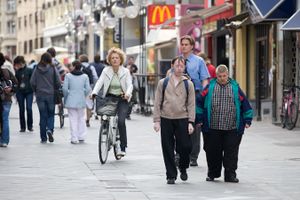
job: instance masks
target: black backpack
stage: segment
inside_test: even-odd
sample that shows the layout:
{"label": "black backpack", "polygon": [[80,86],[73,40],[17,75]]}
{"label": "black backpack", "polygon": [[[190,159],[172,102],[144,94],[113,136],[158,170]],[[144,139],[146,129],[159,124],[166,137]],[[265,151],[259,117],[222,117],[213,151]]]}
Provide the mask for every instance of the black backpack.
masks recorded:
{"label": "black backpack", "polygon": [[82,72],[88,75],[90,84],[93,84],[93,75],[90,64],[89,66],[85,67],[86,66],[82,66]]}

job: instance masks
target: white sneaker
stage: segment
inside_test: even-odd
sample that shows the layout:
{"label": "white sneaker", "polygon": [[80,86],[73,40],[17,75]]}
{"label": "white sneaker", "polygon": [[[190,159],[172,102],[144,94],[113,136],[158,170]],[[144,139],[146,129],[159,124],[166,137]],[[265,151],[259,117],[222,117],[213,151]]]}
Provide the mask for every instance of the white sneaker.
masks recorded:
{"label": "white sneaker", "polygon": [[0,143],[0,147],[7,147],[9,145],[5,143]]}
{"label": "white sneaker", "polygon": [[120,156],[124,157],[126,154],[126,152],[124,151],[119,151],[117,155]]}
{"label": "white sneaker", "polygon": [[71,141],[71,144],[78,144],[80,142],[78,141]]}

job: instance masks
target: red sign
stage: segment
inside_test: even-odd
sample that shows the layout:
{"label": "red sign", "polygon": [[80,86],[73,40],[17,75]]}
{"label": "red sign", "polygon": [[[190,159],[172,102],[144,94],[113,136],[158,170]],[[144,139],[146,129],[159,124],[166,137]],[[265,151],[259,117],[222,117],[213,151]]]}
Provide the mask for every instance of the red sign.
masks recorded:
{"label": "red sign", "polygon": [[[170,19],[175,17],[175,5],[149,5],[148,8],[148,25],[149,29],[154,29],[158,26],[162,24],[166,21]],[[175,28],[175,22],[174,22],[162,27],[165,28]]]}

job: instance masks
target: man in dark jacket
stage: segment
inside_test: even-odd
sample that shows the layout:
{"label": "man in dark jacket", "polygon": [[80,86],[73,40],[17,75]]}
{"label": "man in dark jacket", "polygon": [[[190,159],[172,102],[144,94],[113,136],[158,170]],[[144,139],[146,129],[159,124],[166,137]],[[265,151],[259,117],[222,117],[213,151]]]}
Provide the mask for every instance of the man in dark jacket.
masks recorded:
{"label": "man in dark jacket", "polygon": [[49,142],[53,142],[54,140],[53,136],[54,124],[55,105],[54,98],[54,92],[55,88],[59,88],[61,85],[58,72],[52,64],[52,56],[48,53],[44,53],[41,57],[41,61],[37,66],[32,75],[30,82],[32,88],[36,95],[36,100],[38,107],[40,115],[40,131],[41,143],[46,143],[48,138]]}
{"label": "man in dark jacket", "polygon": [[94,62],[90,64],[93,65],[96,71],[98,77],[100,77],[101,74],[105,66],[101,63],[100,56],[101,55],[97,54],[94,56]]}
{"label": "man in dark jacket", "polygon": [[16,72],[16,77],[18,81],[18,89],[16,95],[19,107],[20,132],[25,132],[26,128],[25,111],[25,100],[26,102],[27,122],[27,126],[28,130],[32,132],[33,130],[33,117],[32,112],[33,92],[30,83],[31,75],[32,77],[33,69],[27,68],[25,60],[23,56],[17,56],[14,60],[14,66],[17,71]]}
{"label": "man in dark jacket", "polygon": [[209,84],[203,91],[200,98],[197,102],[199,109],[196,110],[197,119],[199,119],[198,123],[202,125],[202,129],[204,142],[204,149],[206,153],[208,171],[206,181],[213,181],[221,176],[222,164],[225,168],[224,177],[225,182],[231,182],[236,183],[240,181],[236,176],[239,146],[245,129],[250,127],[253,113],[252,109],[245,95],[235,80],[228,78],[228,68],[224,65],[219,65],[216,70],[217,78],[211,79]]}

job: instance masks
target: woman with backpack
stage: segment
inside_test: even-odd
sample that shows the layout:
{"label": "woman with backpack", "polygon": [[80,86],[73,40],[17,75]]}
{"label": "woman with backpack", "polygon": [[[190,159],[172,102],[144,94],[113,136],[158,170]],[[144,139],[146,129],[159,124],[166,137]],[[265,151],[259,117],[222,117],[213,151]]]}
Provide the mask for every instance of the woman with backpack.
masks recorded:
{"label": "woman with backpack", "polygon": [[177,57],[174,59],[173,72],[165,78],[160,80],[158,84],[155,96],[154,111],[153,119],[154,123],[154,130],[157,132],[161,130],[161,142],[166,172],[167,184],[174,184],[177,177],[177,171],[174,153],[176,144],[176,151],[179,155],[180,159],[179,160],[180,178],[185,182],[188,178],[186,169],[189,167],[190,159],[189,155],[191,151],[192,145],[190,136],[194,130],[193,126],[195,118],[195,93],[193,84],[184,74],[186,62],[183,57]]}

